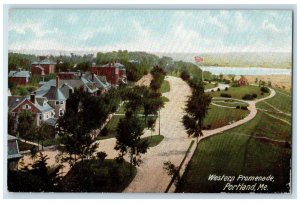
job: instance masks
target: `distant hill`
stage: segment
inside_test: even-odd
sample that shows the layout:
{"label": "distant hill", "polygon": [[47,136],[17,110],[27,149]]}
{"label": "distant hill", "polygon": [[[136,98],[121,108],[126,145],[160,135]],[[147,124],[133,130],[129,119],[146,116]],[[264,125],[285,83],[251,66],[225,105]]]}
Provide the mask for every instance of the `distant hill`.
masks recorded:
{"label": "distant hill", "polygon": [[161,56],[167,56],[171,57],[175,60],[181,60],[189,62],[194,62],[194,56],[200,56],[204,58],[202,65],[207,66],[211,66],[234,67],[254,67],[277,68],[283,68],[290,69],[292,66],[292,53],[205,53],[201,54],[197,53],[155,53],[156,55]]}

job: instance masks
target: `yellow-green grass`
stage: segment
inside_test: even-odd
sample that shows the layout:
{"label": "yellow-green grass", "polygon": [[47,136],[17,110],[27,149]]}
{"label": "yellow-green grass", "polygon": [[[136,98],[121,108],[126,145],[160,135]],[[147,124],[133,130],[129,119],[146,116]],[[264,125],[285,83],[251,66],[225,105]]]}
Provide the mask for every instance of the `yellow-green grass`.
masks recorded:
{"label": "yellow-green grass", "polygon": [[243,102],[239,102],[227,100],[222,100],[224,101],[220,100],[213,100],[212,102],[216,104],[229,107],[244,106],[248,106],[248,104]]}
{"label": "yellow-green grass", "polygon": [[[292,107],[292,98],[288,96],[283,94],[278,93],[273,97],[271,98],[264,101],[265,102],[260,102],[257,104],[255,105],[259,108],[260,108],[268,110],[274,111],[276,110],[269,105],[267,105],[270,104],[278,109],[283,112],[287,113],[291,113]],[[265,103],[269,103],[267,104]]]}
{"label": "yellow-green grass", "polygon": [[229,87],[229,88],[226,92],[225,90],[219,91],[217,91],[209,93],[212,97],[221,97],[221,93],[226,93],[231,95],[233,97],[231,98],[242,99],[244,95],[249,94],[255,94],[257,95],[257,99],[265,97],[269,95],[269,93],[264,93],[262,96],[261,93],[260,87],[256,86],[252,86],[248,85],[250,86],[233,87]]}
{"label": "yellow-green grass", "polygon": [[[267,176],[271,175],[275,177],[275,182],[268,182],[268,192],[289,192],[288,184],[290,181],[290,167],[291,151],[290,147],[281,143],[264,140],[256,138],[254,136],[261,136],[290,141],[291,133],[291,128],[282,125],[278,122],[260,113],[254,119],[240,126],[220,134],[215,135],[200,142],[177,188],[176,192],[238,192],[243,191],[234,191],[222,190],[227,182],[207,181],[210,174],[234,176],[242,175],[257,176]],[[248,184],[253,184],[256,182],[248,182]],[[235,185],[242,182],[234,182]]]}
{"label": "yellow-green grass", "polygon": [[167,97],[163,96],[161,97],[162,99],[162,101],[166,103],[167,102],[169,102],[169,99]]}
{"label": "yellow-green grass", "polygon": [[101,162],[96,159],[91,160],[85,160],[83,166],[81,162],[76,163],[68,173],[63,179],[61,188],[63,192],[121,192],[128,186],[135,176],[137,172],[136,167],[132,166],[132,175],[130,175],[130,163],[125,161],[122,163],[117,163],[117,161],[112,159],[108,159]]}
{"label": "yellow-green grass", "polygon": [[125,115],[114,115],[109,121],[105,127],[107,128],[107,132],[108,132],[106,136],[98,136],[98,139],[106,139],[111,138],[116,136],[117,131],[117,127],[120,119],[125,117]]}
{"label": "yellow-green grass", "polygon": [[147,140],[149,144],[149,147],[154,147],[158,145],[164,138],[164,136],[160,135],[152,135],[154,136],[151,136],[147,137],[141,139],[146,140]]}
{"label": "yellow-green grass", "polygon": [[206,83],[204,86],[205,90],[208,89],[214,88],[216,86],[214,84],[210,83]]}
{"label": "yellow-green grass", "polygon": [[212,105],[210,105],[209,108],[208,113],[205,118],[204,122],[204,126],[206,126],[206,128],[209,124],[211,127],[210,129],[213,129],[221,127],[229,124],[229,122],[236,121],[237,121],[244,118],[245,117],[249,114],[249,111],[240,109],[225,108]]}
{"label": "yellow-green grass", "polygon": [[165,93],[170,91],[170,85],[168,81],[166,80],[164,80],[161,86],[160,91],[161,93]]}
{"label": "yellow-green grass", "polygon": [[[117,114],[125,114],[126,112],[126,108],[124,103],[122,106],[120,106],[119,110],[115,113]],[[143,109],[141,106],[137,111],[137,113],[142,114],[143,113]]]}

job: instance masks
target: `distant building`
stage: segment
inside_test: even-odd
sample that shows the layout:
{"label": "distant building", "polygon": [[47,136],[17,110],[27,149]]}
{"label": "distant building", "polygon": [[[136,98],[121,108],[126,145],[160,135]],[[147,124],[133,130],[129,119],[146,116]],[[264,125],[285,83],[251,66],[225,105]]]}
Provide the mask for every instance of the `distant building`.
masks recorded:
{"label": "distant building", "polygon": [[127,83],[126,71],[125,66],[119,63],[111,63],[104,65],[96,66],[96,64],[94,62],[91,68],[91,72],[94,73],[99,76],[105,76],[108,82],[112,84],[110,85],[117,86],[122,83]]}
{"label": "distant building", "polygon": [[47,75],[53,73],[55,73],[55,69],[56,63],[47,59],[45,59],[45,60],[33,62],[31,66],[31,71],[32,75],[43,75],[41,74]]}
{"label": "distant building", "polygon": [[9,83],[13,83],[17,85],[26,85],[29,81],[30,76],[30,72],[28,71],[24,71],[18,70],[16,71],[10,71],[8,75],[9,81]]}
{"label": "distant building", "polygon": [[18,138],[10,135],[8,135],[7,142],[8,140],[7,150],[8,148],[7,153],[8,169],[11,170],[12,170],[16,169],[18,162],[22,157],[23,156],[19,153]]}
{"label": "distant building", "polygon": [[74,79],[78,77],[78,74],[81,74],[77,72],[59,72],[58,75],[60,80],[63,80]]}
{"label": "distant building", "polygon": [[243,76],[241,76],[241,77],[238,81],[239,86],[244,86],[248,85],[248,83],[247,79]]}

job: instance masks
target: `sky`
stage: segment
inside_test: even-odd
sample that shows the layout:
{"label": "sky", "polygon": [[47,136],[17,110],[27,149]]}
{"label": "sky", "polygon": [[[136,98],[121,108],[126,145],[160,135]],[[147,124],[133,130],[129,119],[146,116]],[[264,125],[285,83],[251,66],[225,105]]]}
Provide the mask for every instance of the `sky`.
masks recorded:
{"label": "sky", "polygon": [[57,51],[79,51],[88,52],[122,50],[172,53],[202,53],[253,52],[292,52],[292,12],[287,10],[259,10],[153,10],[113,10],[61,9],[11,9],[9,13],[8,34],[8,45],[10,51],[27,52],[32,52],[52,50]]}

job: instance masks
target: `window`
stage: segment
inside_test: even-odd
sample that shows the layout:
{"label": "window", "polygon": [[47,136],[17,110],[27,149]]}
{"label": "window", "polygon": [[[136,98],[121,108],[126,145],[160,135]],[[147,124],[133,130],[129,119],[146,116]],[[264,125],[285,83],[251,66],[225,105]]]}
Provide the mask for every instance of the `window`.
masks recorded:
{"label": "window", "polygon": [[27,104],[25,104],[25,109],[29,109],[29,105]]}
{"label": "window", "polygon": [[64,112],[63,109],[60,109],[59,114],[61,116],[63,116]]}
{"label": "window", "polygon": [[56,105],[59,105],[59,101],[56,101]]}
{"label": "window", "polygon": [[65,102],[61,101],[60,104],[63,104]]}
{"label": "window", "polygon": [[42,114],[40,114],[39,117],[40,120],[42,120]]}
{"label": "window", "polygon": [[48,113],[46,116],[47,120],[48,118]]}

